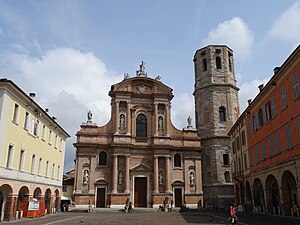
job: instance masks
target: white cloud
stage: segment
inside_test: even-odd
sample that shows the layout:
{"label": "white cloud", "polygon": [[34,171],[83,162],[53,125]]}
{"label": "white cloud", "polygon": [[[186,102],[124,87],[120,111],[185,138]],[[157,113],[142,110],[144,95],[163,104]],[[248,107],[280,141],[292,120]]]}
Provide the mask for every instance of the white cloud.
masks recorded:
{"label": "white cloud", "polygon": [[80,128],[80,124],[87,120],[86,115],[87,111],[91,109],[93,113],[93,121],[100,125],[107,123],[110,117],[110,99],[108,95],[111,84],[121,81],[122,76],[114,74],[107,70],[106,65],[91,52],[85,53],[73,49],[65,48],[57,48],[48,51],[39,58],[32,57],[24,53],[17,52],[3,53],[0,55],[3,60],[0,63],[0,74],[13,74],[6,77],[12,80],[22,89],[26,92],[37,92],[37,101],[42,107],[50,109],[49,114],[58,118],[58,123],[73,137],[68,140],[65,165],[66,165],[65,171],[71,169],[70,166],[74,166],[74,148],[72,144],[75,140],[74,135]]}
{"label": "white cloud", "polygon": [[265,78],[267,79],[260,80],[256,79],[251,81],[252,82],[244,83],[240,86],[239,97],[240,107],[240,111],[241,113],[245,110],[248,105],[248,100],[251,99],[253,100],[259,92],[259,90],[258,86],[262,84],[266,85],[270,78]]}
{"label": "white cloud", "polygon": [[267,37],[270,38],[280,39],[281,40],[291,42],[297,45],[300,41],[300,4],[298,0],[295,4],[294,4],[287,10],[279,16],[279,17],[274,23],[268,33]]}
{"label": "white cloud", "polygon": [[235,56],[237,58],[247,58],[251,54],[251,50],[253,43],[253,32],[249,29],[247,24],[240,17],[234,17],[229,20],[219,23],[217,27],[210,30],[207,38],[202,41],[203,45],[220,44],[227,45],[234,50]]}

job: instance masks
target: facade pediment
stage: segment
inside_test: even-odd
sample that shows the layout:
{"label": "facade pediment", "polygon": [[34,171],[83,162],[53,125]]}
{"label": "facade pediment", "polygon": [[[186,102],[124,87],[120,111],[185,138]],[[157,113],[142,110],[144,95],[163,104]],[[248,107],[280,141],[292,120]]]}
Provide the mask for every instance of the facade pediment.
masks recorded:
{"label": "facade pediment", "polygon": [[110,183],[105,179],[99,179],[95,181],[94,184],[97,185],[107,185]]}
{"label": "facade pediment", "polygon": [[143,164],[140,164],[136,166],[129,170],[132,172],[152,172],[153,170],[149,167]]}

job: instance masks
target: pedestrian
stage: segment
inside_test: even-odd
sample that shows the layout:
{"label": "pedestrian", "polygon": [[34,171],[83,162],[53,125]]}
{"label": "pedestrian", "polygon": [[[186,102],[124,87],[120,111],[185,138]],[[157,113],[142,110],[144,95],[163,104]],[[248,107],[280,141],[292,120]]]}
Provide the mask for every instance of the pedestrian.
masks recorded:
{"label": "pedestrian", "polygon": [[232,202],[229,206],[229,220],[232,224],[236,224],[237,222],[236,210],[234,202],[233,204]]}

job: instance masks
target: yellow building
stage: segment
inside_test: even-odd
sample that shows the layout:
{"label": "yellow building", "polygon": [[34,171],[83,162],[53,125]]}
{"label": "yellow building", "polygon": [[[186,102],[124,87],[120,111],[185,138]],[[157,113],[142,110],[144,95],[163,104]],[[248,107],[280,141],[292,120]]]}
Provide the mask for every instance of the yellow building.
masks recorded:
{"label": "yellow building", "polygon": [[46,213],[54,213],[59,207],[59,198],[61,194],[65,147],[66,138],[70,137],[68,133],[56,122],[54,117],[50,117],[46,110],[43,110],[34,100],[35,94],[31,92],[30,97],[25,93],[15,84],[11,81],[6,79],[0,79],[0,221],[18,219],[28,217],[42,216]]}

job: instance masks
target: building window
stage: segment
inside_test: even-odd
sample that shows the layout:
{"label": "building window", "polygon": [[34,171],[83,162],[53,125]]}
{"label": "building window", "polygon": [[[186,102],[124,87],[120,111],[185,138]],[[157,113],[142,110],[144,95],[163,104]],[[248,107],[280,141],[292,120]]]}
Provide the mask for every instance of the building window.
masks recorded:
{"label": "building window", "polygon": [[32,155],[31,168],[31,173],[34,173],[35,171],[35,163],[36,155],[34,154]]}
{"label": "building window", "polygon": [[279,132],[277,131],[275,135],[276,145],[276,153],[279,154],[281,152],[280,145]]}
{"label": "building window", "polygon": [[67,186],[65,185],[62,186],[62,191],[65,192],[67,192]]}
{"label": "building window", "polygon": [[250,166],[253,165],[253,159],[252,152],[248,151],[248,155],[249,161]]}
{"label": "building window", "polygon": [[223,154],[223,165],[228,166],[229,166],[230,162],[229,161],[229,154]]}
{"label": "building window", "polygon": [[55,138],[55,140],[54,147],[57,148],[57,141],[58,137],[56,133]]}
{"label": "building window", "polygon": [[60,175],[60,166],[58,166],[57,171],[57,178],[59,181]]}
{"label": "building window", "polygon": [[18,123],[19,113],[19,105],[17,104],[15,104],[14,109],[13,118],[13,122]]}
{"label": "building window", "polygon": [[52,142],[52,130],[49,130],[49,143],[51,146]]}
{"label": "building window", "polygon": [[244,155],[244,166],[245,168],[243,169],[248,169],[247,159],[247,155],[245,153]]}
{"label": "building window", "polygon": [[29,114],[27,111],[25,114],[25,115],[24,129],[26,129],[27,131],[28,127],[29,119]]}
{"label": "building window", "polygon": [[51,176],[53,180],[54,176],[55,168],[55,164],[53,162],[52,167],[52,176]]}
{"label": "building window", "polygon": [[46,132],[46,127],[47,126],[43,125],[42,134],[42,140],[46,141],[45,140]]}
{"label": "building window", "polygon": [[296,75],[293,75],[292,78],[292,84],[294,93],[294,97],[296,98],[299,97],[300,93],[298,84],[298,80]]}
{"label": "building window", "polygon": [[180,153],[179,155],[178,153],[174,155],[174,167],[180,167],[181,169],[181,158]]}
{"label": "building window", "polygon": [[273,157],[274,155],[274,146],[273,141],[273,137],[272,134],[269,138],[270,152],[270,156]]}
{"label": "building window", "polygon": [[189,183],[190,185],[194,185],[195,183],[195,172],[194,171],[190,171],[189,174]]}
{"label": "building window", "polygon": [[49,161],[47,161],[46,164],[45,176],[48,177],[49,169]]}
{"label": "building window", "polygon": [[292,134],[290,124],[287,124],[286,127],[286,135],[287,139],[288,149],[292,149],[293,147],[292,138]]}
{"label": "building window", "polygon": [[265,107],[265,111],[264,109],[265,115],[265,121],[268,122],[271,118],[271,109],[270,102],[266,103],[264,107]]}
{"label": "building window", "polygon": [[158,179],[159,181],[159,185],[163,185],[164,181],[163,171],[159,171]]}
{"label": "building window", "polygon": [[207,60],[208,59],[204,58],[202,60],[202,65],[203,71],[207,71]]}
{"label": "building window", "polygon": [[24,170],[24,166],[25,154],[25,150],[22,149],[20,155],[19,170],[22,171]]}
{"label": "building window", "polygon": [[222,57],[218,56],[216,58],[216,67],[217,69],[221,69],[222,68],[221,63],[221,58]]}
{"label": "building window", "polygon": [[283,88],[281,89],[281,93],[282,107],[283,109],[287,107],[286,91],[286,90],[287,89]]}
{"label": "building window", "polygon": [[226,121],[226,110],[224,106],[221,106],[219,109],[219,116],[220,122],[222,122]]}
{"label": "building window", "polygon": [[42,158],[39,159],[38,170],[38,174],[41,175],[42,167]]}
{"label": "building window", "polygon": [[231,182],[230,175],[230,174],[227,170],[224,174],[225,182],[227,183]]}
{"label": "building window", "polygon": [[136,119],[136,136],[139,137],[147,137],[147,119],[145,115],[143,114],[139,114]]}
{"label": "building window", "polygon": [[40,123],[38,119],[34,124],[34,135],[38,137],[39,137],[39,129]]}
{"label": "building window", "polygon": [[246,143],[246,139],[245,130],[243,130],[242,133],[242,145],[244,146]]}
{"label": "building window", "polygon": [[205,158],[206,166],[211,166],[210,155],[206,155]]}
{"label": "building window", "polygon": [[272,118],[275,117],[276,113],[276,109],[274,96],[273,98],[272,96],[270,103],[271,110],[271,114]]}
{"label": "building window", "polygon": [[11,168],[12,166],[13,153],[14,147],[13,145],[9,145],[7,159],[6,166],[7,168]]}
{"label": "building window", "polygon": [[262,159],[265,160],[266,158],[266,152],[264,143],[262,141],[261,145],[262,153]]}
{"label": "building window", "polygon": [[259,163],[260,162],[259,153],[259,148],[257,144],[255,147],[255,151],[256,163]]}
{"label": "building window", "polygon": [[101,151],[99,154],[99,165],[102,166],[106,166],[107,164],[107,153],[105,151]]}
{"label": "building window", "polygon": [[259,127],[263,126],[263,114],[262,109],[259,109],[258,114],[258,125]]}

